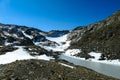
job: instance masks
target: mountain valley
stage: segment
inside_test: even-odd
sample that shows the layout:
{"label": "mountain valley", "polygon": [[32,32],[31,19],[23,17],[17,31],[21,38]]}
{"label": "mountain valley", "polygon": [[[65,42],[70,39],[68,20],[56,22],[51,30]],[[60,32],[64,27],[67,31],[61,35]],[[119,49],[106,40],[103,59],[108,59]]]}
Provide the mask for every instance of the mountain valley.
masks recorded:
{"label": "mountain valley", "polygon": [[117,11],[117,12],[110,16],[106,19],[86,26],[81,26],[74,29],[70,31],[66,30],[61,31],[57,30],[53,30],[49,32],[45,32],[41,30],[34,28],[23,26],[7,24],[0,24],[0,80],[117,80],[115,76],[110,77],[111,75],[106,76],[89,69],[74,64],[70,62],[60,58],[60,55],[64,55],[70,57],[80,60],[95,62],[105,64],[116,65],[120,67],[120,11]]}

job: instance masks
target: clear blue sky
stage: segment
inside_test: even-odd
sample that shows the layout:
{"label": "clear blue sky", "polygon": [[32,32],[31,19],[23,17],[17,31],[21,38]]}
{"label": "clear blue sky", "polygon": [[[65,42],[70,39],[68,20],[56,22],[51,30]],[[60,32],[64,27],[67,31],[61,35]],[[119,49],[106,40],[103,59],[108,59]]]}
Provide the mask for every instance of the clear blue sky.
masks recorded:
{"label": "clear blue sky", "polygon": [[45,31],[49,31],[54,29],[55,30],[57,29],[62,30],[69,29],[69,30],[74,28],[78,26],[86,25],[94,22],[99,21],[104,19],[115,12],[120,9],[120,0],[0,0],[0,23],[12,24],[25,25],[30,27],[34,27]]}

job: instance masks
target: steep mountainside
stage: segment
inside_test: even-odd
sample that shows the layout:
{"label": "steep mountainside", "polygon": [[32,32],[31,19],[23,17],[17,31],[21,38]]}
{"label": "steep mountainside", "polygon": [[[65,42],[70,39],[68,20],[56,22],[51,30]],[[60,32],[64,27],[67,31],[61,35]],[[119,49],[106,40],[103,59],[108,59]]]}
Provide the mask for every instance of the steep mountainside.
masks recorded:
{"label": "steep mountainside", "polygon": [[87,26],[82,27],[78,27],[71,32],[68,37],[69,40],[72,40],[70,48],[78,48],[82,50],[81,54],[76,55],[79,56],[88,58],[91,57],[87,54],[90,52],[98,52],[102,53],[101,59],[106,59],[104,58],[111,59],[120,59],[120,11],[117,11],[116,13],[104,20],[93,24],[91,24]]}

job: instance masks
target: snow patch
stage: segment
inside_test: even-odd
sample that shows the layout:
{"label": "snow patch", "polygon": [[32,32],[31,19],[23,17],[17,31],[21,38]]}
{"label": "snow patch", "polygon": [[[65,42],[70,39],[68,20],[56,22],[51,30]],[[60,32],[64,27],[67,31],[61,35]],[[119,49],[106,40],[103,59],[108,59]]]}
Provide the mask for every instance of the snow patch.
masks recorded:
{"label": "snow patch", "polygon": [[15,34],[12,34],[12,36],[13,36],[17,38],[19,37]]}
{"label": "snow patch", "polygon": [[17,47],[20,48],[12,52],[7,52],[6,54],[2,55],[0,55],[0,64],[5,64],[13,62],[17,60],[21,60],[34,59],[38,59],[49,60],[54,58],[50,57],[49,57],[45,55],[35,56],[31,56],[28,52],[23,49],[23,47]]}
{"label": "snow patch", "polygon": [[33,37],[33,36],[28,35],[23,31],[22,30],[23,35],[24,35],[30,39],[34,38]]}
{"label": "snow patch", "polygon": [[67,36],[69,34],[64,35],[60,37],[47,37],[45,38],[51,41],[57,42],[57,43],[61,44],[61,42],[63,42],[67,41]]}
{"label": "snow patch", "polygon": [[36,59],[48,60],[49,61],[51,59],[55,59],[51,57],[49,57],[44,54],[45,55],[36,56]]}
{"label": "snow patch", "polygon": [[46,34],[42,32],[39,32],[39,34],[45,36]]}
{"label": "snow patch", "polygon": [[6,46],[11,45],[12,45],[12,43],[8,43],[6,40],[5,44]]}
{"label": "snow patch", "polygon": [[4,31],[3,30],[4,35],[9,36],[11,36],[8,32]]}
{"label": "snow patch", "polygon": [[92,61],[95,62],[108,64],[113,65],[119,65],[120,67],[120,60],[119,59],[113,60],[100,60],[92,59],[88,59],[88,61]]}
{"label": "snow patch", "polygon": [[72,68],[72,69],[76,67],[74,67],[60,62],[58,63],[66,67]]}
{"label": "snow patch", "polygon": [[44,46],[42,47],[48,50],[59,51],[65,51],[65,49],[66,49],[70,46],[70,42],[72,41],[67,41],[67,38],[68,34],[64,35],[60,37],[47,37],[45,38],[51,41],[56,42],[58,44],[60,44],[53,47],[54,46]]}
{"label": "snow patch", "polygon": [[94,57],[95,58],[91,58],[87,60],[89,61],[98,62],[107,64],[116,65],[120,65],[120,60],[119,59],[113,60],[99,60],[100,58],[102,53],[90,52],[91,53],[87,53],[90,55]]}
{"label": "snow patch", "polygon": [[80,53],[82,51],[79,49],[68,49],[65,53],[65,55],[71,56],[75,56],[73,55]]}
{"label": "snow patch", "polygon": [[101,53],[91,52],[87,54],[89,54],[89,55],[94,57],[94,59],[99,60],[101,56]]}

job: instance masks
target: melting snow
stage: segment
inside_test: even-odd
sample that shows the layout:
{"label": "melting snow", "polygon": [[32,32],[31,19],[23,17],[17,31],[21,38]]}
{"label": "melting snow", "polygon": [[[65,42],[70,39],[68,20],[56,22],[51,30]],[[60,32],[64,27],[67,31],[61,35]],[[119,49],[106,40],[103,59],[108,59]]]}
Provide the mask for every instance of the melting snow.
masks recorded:
{"label": "melting snow", "polygon": [[77,54],[81,52],[80,49],[68,49],[65,53],[65,55],[71,56],[75,56],[73,55]]}
{"label": "melting snow", "polygon": [[69,34],[64,35],[60,37],[46,37],[48,40],[53,41],[59,44],[59,47],[57,44],[55,47],[51,47],[50,45],[50,47],[46,46],[43,47],[46,49],[56,51],[63,51],[69,47],[70,45],[70,41],[67,41],[67,36]]}
{"label": "melting snow", "polygon": [[17,60],[21,60],[32,59],[40,59],[47,60],[54,59],[45,55],[36,56],[34,57],[32,56],[26,51],[21,47],[17,47],[20,48],[12,52],[7,52],[6,54],[2,55],[0,55],[0,64],[5,64],[13,62]]}
{"label": "melting snow", "polygon": [[101,55],[101,53],[91,52],[87,54],[90,54],[88,55],[95,57],[93,58],[97,60],[100,59]]}
{"label": "melting snow", "polygon": [[46,37],[48,40],[53,41],[59,43],[67,41],[67,35],[67,34],[60,37]]}
{"label": "melting snow", "polygon": [[8,32],[4,31],[3,32],[4,34],[8,36],[11,36]]}
{"label": "melting snow", "polygon": [[28,35],[23,31],[22,30],[23,35],[24,35],[29,38],[32,39],[34,37],[29,35]]}
{"label": "melting snow", "polygon": [[49,57],[44,54],[45,55],[36,56],[35,59],[38,59],[47,60],[50,61],[48,60],[53,59],[55,58]]}
{"label": "melting snow", "polygon": [[59,64],[60,64],[66,67],[72,68],[72,69],[76,67],[74,67],[66,64],[60,62]]}

